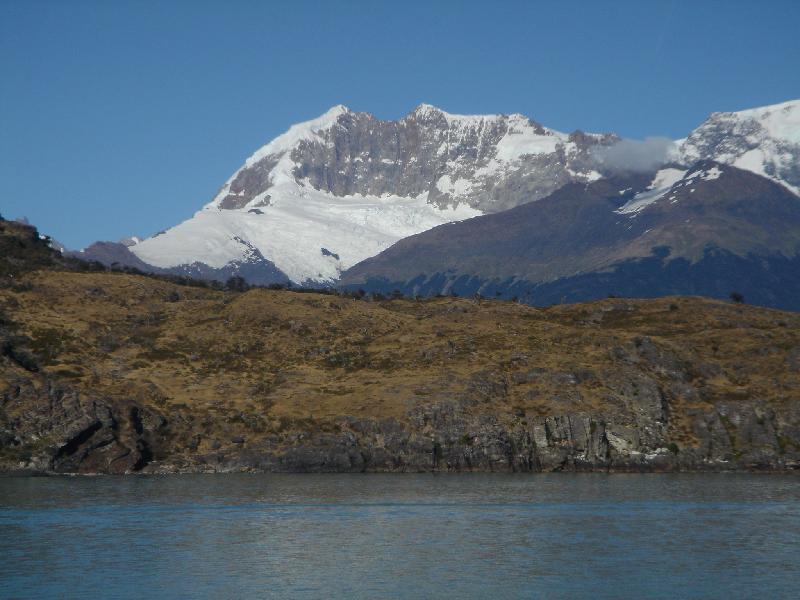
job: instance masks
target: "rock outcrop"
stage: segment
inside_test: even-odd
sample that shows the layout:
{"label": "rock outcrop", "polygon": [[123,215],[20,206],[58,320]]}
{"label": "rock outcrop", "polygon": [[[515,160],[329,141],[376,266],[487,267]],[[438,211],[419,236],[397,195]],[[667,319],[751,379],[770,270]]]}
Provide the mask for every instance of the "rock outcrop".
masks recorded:
{"label": "rock outcrop", "polygon": [[7,378],[0,400],[2,404],[0,423],[0,458],[14,457],[18,461],[14,468],[25,471],[72,473],[123,473],[141,470],[153,459],[152,449],[167,432],[167,421],[164,417],[135,405],[127,405],[98,398],[65,387],[45,378],[18,375]]}
{"label": "rock outcrop", "polygon": [[[78,473],[161,473],[253,471],[286,472],[551,471],[613,471],[792,470],[800,467],[800,403],[796,400],[779,407],[750,397],[706,406],[696,367],[668,354],[647,338],[637,339],[629,350],[618,346],[610,351],[617,368],[604,372],[553,372],[539,368],[523,370],[510,377],[495,373],[482,373],[469,378],[465,391],[453,398],[417,404],[402,419],[343,416],[327,420],[308,419],[280,424],[267,433],[247,425],[247,416],[220,419],[222,426],[207,434],[191,410],[165,411],[76,391],[33,373],[6,377],[0,395],[0,471]],[[549,414],[522,408],[508,412],[484,409],[507,396],[510,387],[526,385],[535,380],[547,380],[558,385],[557,400],[566,410]],[[601,384],[611,391],[596,410],[569,410],[580,401],[579,383]]]}

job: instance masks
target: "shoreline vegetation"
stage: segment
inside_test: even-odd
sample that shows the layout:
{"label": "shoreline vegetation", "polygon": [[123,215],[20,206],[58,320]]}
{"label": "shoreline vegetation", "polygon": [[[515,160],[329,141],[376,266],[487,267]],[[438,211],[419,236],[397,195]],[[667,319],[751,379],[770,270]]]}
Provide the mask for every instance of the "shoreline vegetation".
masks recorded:
{"label": "shoreline vegetation", "polygon": [[589,303],[538,308],[505,301],[450,297],[416,299],[321,291],[251,288],[235,278],[222,285],[107,268],[63,258],[31,226],[0,220],[0,471],[7,473],[357,472],[533,471],[791,471],[800,465],[800,314],[694,297],[668,297],[651,300],[607,299]]}

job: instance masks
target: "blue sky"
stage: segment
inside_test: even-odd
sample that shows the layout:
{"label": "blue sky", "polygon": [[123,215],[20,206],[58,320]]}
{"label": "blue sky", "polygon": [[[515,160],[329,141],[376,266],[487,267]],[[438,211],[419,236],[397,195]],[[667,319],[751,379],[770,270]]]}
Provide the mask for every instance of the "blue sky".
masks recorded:
{"label": "blue sky", "polygon": [[626,137],[664,136],[683,137],[712,111],[735,110],[800,98],[800,1],[767,1],[508,2],[338,2],[76,1],[0,0],[0,212],[6,217],[26,216],[42,230],[74,248],[97,240],[151,234],[186,219],[207,201],[250,153],[295,122],[312,118],[338,103],[385,118],[398,118],[423,101],[455,113],[522,113],[558,130],[614,131]]}

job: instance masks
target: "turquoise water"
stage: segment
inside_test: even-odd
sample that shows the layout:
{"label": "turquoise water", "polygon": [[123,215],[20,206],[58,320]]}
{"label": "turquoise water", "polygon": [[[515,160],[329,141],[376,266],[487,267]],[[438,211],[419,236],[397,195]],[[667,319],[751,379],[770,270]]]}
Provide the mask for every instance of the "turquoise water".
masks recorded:
{"label": "turquoise water", "polygon": [[478,475],[234,475],[103,477],[0,478],[0,598],[689,598],[795,598],[800,596],[800,477],[767,475]]}

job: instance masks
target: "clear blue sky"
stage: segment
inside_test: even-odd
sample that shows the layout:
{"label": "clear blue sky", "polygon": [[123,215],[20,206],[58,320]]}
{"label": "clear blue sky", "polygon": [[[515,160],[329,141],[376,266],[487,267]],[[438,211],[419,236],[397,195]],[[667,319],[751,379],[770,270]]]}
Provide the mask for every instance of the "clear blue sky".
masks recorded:
{"label": "clear blue sky", "polygon": [[628,138],[655,135],[682,137],[713,111],[742,109],[800,97],[800,2],[795,0],[691,2],[675,1],[429,2],[333,2],[82,1],[0,0],[0,213],[7,217],[26,216],[41,229],[72,247],[133,234],[148,235],[186,219],[208,201],[250,153],[295,122],[312,118],[338,102],[383,118],[398,118],[423,101],[454,113],[523,113],[557,130],[615,131]]}

